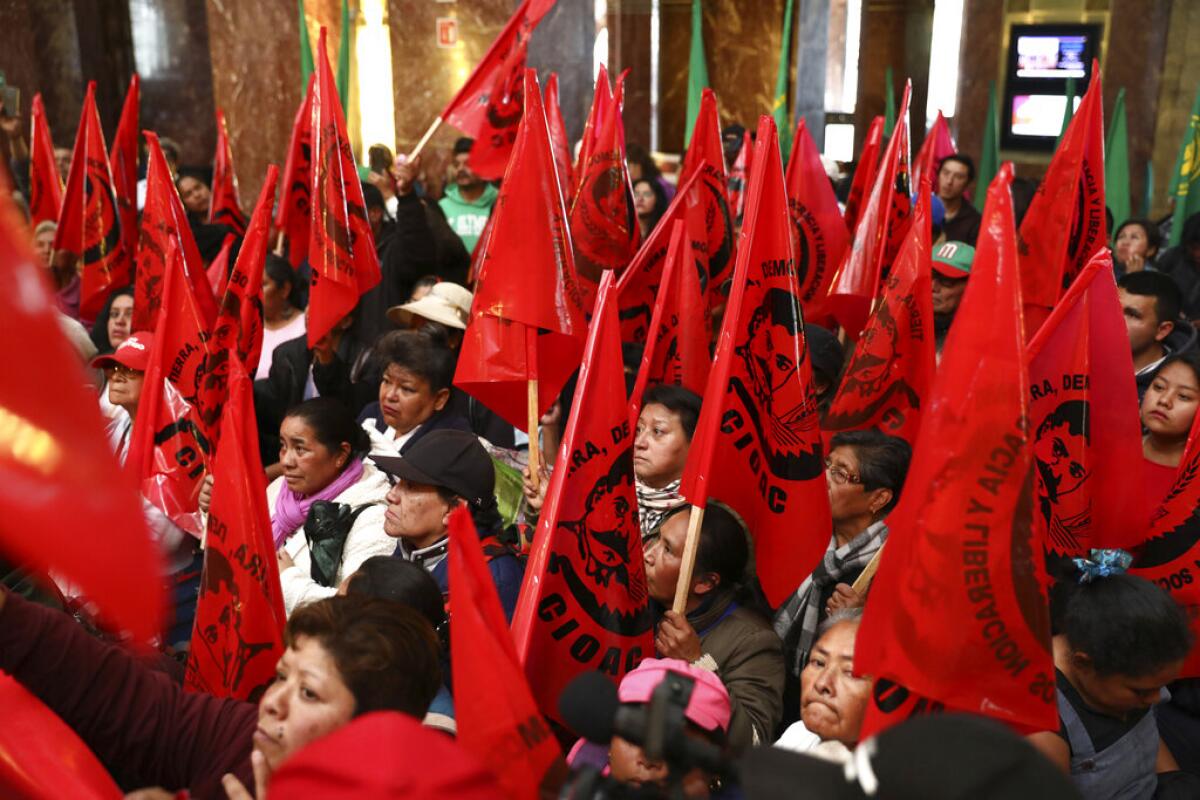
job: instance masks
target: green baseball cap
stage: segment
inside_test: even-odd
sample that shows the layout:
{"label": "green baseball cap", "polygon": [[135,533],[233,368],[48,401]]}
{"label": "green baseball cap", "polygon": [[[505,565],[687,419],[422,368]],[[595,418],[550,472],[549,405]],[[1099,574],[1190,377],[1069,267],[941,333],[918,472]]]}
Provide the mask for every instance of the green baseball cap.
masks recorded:
{"label": "green baseball cap", "polygon": [[975,252],[975,248],[968,244],[960,241],[946,241],[934,247],[932,257],[932,268],[946,277],[955,278],[964,278],[969,276]]}

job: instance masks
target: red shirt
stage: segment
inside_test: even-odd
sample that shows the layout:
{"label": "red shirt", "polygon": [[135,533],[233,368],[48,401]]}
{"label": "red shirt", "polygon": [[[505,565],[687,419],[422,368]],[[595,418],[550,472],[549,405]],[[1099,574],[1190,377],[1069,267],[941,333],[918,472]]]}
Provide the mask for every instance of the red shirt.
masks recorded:
{"label": "red shirt", "polygon": [[1171,467],[1162,465],[1145,458],[1144,476],[1146,491],[1146,499],[1149,504],[1151,512],[1159,506],[1165,498],[1172,487],[1178,474],[1178,466]]}

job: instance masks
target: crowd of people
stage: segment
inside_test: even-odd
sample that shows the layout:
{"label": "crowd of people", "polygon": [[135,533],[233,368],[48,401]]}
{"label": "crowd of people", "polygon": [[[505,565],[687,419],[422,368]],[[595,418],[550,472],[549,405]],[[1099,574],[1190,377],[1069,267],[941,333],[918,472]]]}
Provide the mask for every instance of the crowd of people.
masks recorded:
{"label": "crowd of people", "polygon": [[[143,499],[148,528],[163,552],[174,615],[160,642],[164,659],[148,660],[104,639],[64,610],[87,619],[89,604],[69,582],[4,565],[0,601],[0,666],[46,703],[92,748],[123,789],[237,798],[300,778],[288,770],[322,736],[353,759],[356,743],[393,734],[432,754],[456,729],[446,610],[450,518],[457,508],[469,509],[505,616],[511,620],[520,593],[531,534],[544,505],[573,398],[571,385],[541,419],[537,441],[455,386],[455,367],[471,312],[470,266],[499,192],[468,165],[471,140],[455,143],[442,198],[435,200],[419,160],[395,159],[385,147],[372,148],[373,169],[362,188],[383,278],[329,334],[310,346],[306,331],[309,272],[269,253],[262,268],[263,347],[252,391],[287,625],[276,679],[255,705],[183,690],[179,665],[191,637],[204,554],[203,542]],[[703,516],[683,612],[674,609],[691,509],[679,489],[704,399],[679,385],[647,387],[633,437],[633,471],[656,650],[619,683],[620,704],[644,708],[670,674],[695,682],[685,710],[687,734],[729,756],[767,745],[854,767],[873,679],[854,670],[855,641],[870,588],[869,567],[888,539],[888,516],[900,501],[913,452],[906,441],[872,428],[832,434],[824,463],[833,526],[820,565],[775,609],[758,588],[750,533],[736,512],[713,500]],[[1126,573],[1128,555],[1108,553],[1059,581],[1053,607],[1053,648],[1060,729],[1033,733],[1021,758],[1044,754],[1043,786],[1089,798],[1200,797],[1200,685],[1178,677],[1193,643],[1186,617],[1161,587]],[[1138,386],[1147,496],[1164,499],[1174,483],[1200,399],[1200,220],[1188,218],[1178,247],[1164,248],[1166,222],[1126,219],[1112,232],[1113,263]],[[28,231],[62,311],[62,324],[89,369],[115,457],[126,459],[156,331],[133,329],[134,289],[118,287],[94,319],[80,318],[78,276],[55,255],[53,221]],[[934,184],[932,307],[939,355],[969,283],[982,216],[969,199],[976,165],[964,152],[943,159]],[[572,766],[588,765],[620,783],[650,787],[681,779],[686,796],[737,797],[742,790],[710,767],[672,776],[679,764],[648,755],[645,745],[614,733],[610,744],[568,747]],[[209,221],[211,194],[203,173],[180,166],[177,145],[161,140],[206,268],[232,230]],[[676,189],[645,149],[630,143],[627,162],[638,226],[647,237],[661,219]],[[837,390],[848,353],[834,332],[809,324],[805,332],[822,410]],[[446,755],[425,766],[430,796],[490,796],[485,778]],[[18,128],[4,128],[20,192],[29,151]],[[424,732],[380,720],[376,711],[424,720]],[[830,162],[830,179],[843,202],[851,179]],[[387,764],[356,762],[386,786]],[[201,513],[209,511],[212,475],[199,495]],[[71,151],[58,148],[58,169],[67,177]],[[624,354],[631,382],[641,353]],[[530,473],[531,449],[543,466]]]}

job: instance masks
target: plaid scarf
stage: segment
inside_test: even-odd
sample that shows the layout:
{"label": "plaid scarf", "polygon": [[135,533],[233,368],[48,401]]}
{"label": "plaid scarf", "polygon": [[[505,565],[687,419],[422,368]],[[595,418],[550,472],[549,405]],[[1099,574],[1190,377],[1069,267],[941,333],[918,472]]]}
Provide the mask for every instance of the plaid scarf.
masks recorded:
{"label": "plaid scarf", "polygon": [[640,524],[643,539],[649,536],[658,526],[669,511],[685,503],[683,497],[679,494],[680,480],[673,481],[661,489],[655,489],[648,486],[639,479],[635,479]]}
{"label": "plaid scarf", "polygon": [[836,540],[832,538],[823,560],[792,597],[788,599],[775,615],[774,629],[783,641],[785,657],[791,659],[792,674],[798,675],[807,660],[809,652],[815,641],[818,626],[825,613],[820,601],[828,588],[846,582],[847,578],[860,572],[882,546],[887,536],[887,525],[881,520],[873,524],[845,545],[837,548]]}

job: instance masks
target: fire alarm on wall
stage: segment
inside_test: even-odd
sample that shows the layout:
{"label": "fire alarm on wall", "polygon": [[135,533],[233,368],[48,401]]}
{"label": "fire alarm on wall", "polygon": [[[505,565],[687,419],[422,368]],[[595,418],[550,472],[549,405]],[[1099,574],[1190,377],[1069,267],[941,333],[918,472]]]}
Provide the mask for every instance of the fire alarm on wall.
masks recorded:
{"label": "fire alarm on wall", "polygon": [[439,47],[446,48],[450,48],[455,47],[458,43],[458,28],[457,19],[452,17],[440,17],[436,19],[437,33],[437,43]]}

